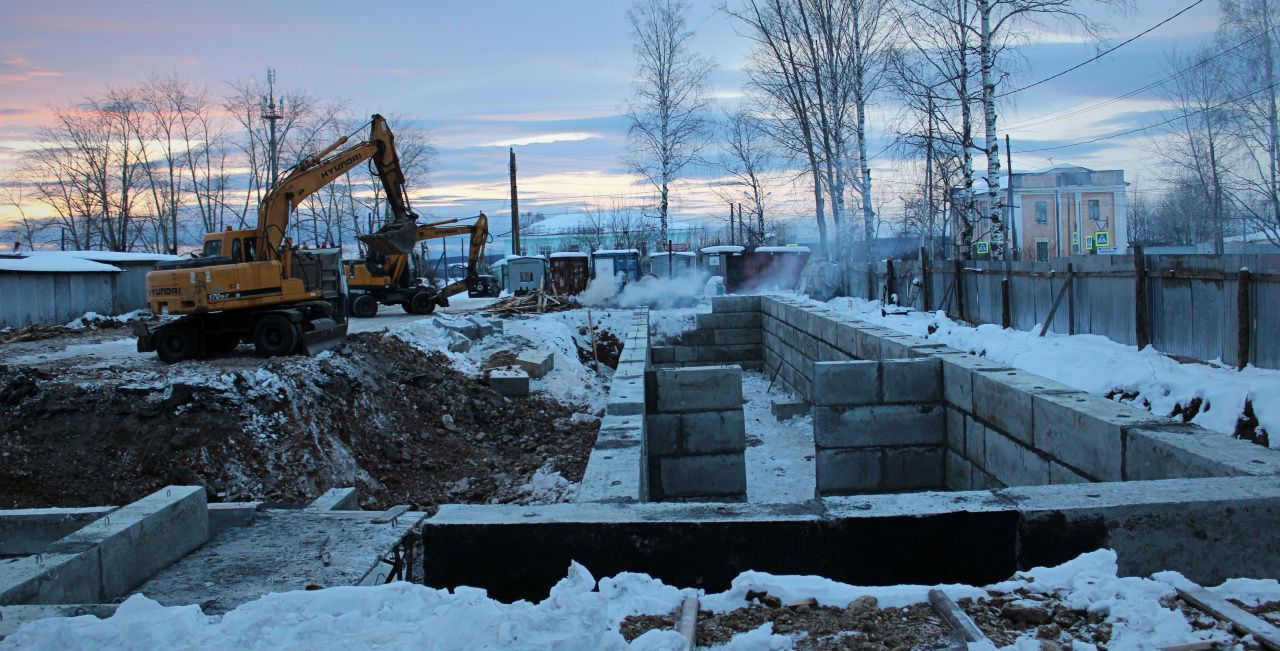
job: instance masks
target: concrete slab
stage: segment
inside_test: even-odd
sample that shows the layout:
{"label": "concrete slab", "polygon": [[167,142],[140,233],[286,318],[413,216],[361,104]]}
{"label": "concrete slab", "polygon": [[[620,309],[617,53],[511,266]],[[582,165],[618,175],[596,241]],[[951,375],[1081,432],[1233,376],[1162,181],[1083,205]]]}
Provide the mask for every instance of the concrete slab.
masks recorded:
{"label": "concrete slab", "polygon": [[306,589],[310,585],[325,587],[381,582],[390,566],[377,560],[388,553],[425,517],[425,513],[411,512],[399,517],[396,523],[373,524],[378,512],[345,511],[263,510],[251,526],[232,529],[158,574],[138,588],[138,592],[167,605],[198,604],[209,614],[223,613],[267,593]]}
{"label": "concrete slab", "polygon": [[509,397],[527,397],[530,393],[530,377],[524,370],[514,369],[496,369],[489,372],[489,386],[499,394]]}
{"label": "concrete slab", "polygon": [[114,506],[0,510],[0,556],[36,554],[42,552],[52,543],[116,510]]}
{"label": "concrete slab", "polygon": [[360,510],[357,491],[356,487],[335,487],[328,490],[306,507],[307,510],[318,511],[355,511]]}

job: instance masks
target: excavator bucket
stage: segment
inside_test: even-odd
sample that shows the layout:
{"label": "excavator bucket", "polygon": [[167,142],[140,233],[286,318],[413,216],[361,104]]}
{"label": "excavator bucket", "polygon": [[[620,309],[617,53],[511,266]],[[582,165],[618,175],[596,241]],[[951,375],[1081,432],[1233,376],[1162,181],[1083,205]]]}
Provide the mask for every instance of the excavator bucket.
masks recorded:
{"label": "excavator bucket", "polygon": [[309,356],[313,356],[340,345],[345,341],[349,325],[345,322],[339,323],[332,319],[318,319],[312,322],[314,329],[303,333],[302,353]]}
{"label": "excavator bucket", "polygon": [[413,219],[401,222],[392,222],[371,234],[358,236],[358,239],[366,244],[371,252],[385,255],[406,254],[412,251],[417,240],[417,225]]}

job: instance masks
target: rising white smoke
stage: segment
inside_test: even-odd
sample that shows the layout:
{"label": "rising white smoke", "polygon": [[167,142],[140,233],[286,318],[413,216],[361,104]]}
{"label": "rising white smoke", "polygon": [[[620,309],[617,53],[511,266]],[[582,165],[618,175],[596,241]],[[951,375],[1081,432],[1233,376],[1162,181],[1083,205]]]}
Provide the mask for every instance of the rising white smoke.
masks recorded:
{"label": "rising white smoke", "polygon": [[669,278],[660,278],[649,275],[636,282],[624,284],[624,277],[620,274],[610,278],[595,278],[577,298],[585,305],[616,307],[631,307],[648,306],[658,310],[695,304],[705,288],[706,275],[699,272],[689,272]]}

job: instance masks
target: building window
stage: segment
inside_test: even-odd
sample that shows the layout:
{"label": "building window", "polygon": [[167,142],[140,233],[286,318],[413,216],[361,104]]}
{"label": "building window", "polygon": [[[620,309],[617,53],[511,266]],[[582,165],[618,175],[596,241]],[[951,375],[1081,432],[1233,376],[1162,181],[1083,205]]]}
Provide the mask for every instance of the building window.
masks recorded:
{"label": "building window", "polygon": [[1047,224],[1047,201],[1035,201],[1035,222],[1038,224]]}
{"label": "building window", "polygon": [[1089,219],[1095,221],[1100,221],[1100,201],[1095,199],[1088,200],[1088,209]]}
{"label": "building window", "polygon": [[1049,244],[1047,240],[1039,240],[1035,242],[1036,260],[1038,262],[1047,262],[1049,258]]}
{"label": "building window", "polygon": [[549,256],[552,252],[552,247],[548,245],[540,245],[538,251],[539,249],[539,255],[544,256]]}

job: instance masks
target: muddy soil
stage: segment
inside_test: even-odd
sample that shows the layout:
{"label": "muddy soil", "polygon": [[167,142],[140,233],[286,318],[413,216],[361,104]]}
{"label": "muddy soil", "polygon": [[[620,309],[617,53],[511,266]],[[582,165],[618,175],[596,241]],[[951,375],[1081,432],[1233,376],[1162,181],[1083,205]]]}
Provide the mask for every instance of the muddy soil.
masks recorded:
{"label": "muddy soil", "polygon": [[538,397],[513,400],[497,395],[484,384],[453,369],[443,356],[425,353],[394,337],[364,333],[352,335],[342,347],[313,358],[295,357],[261,360],[244,351],[225,360],[164,365],[115,364],[79,365],[72,360],[32,364],[0,363],[0,508],[123,504],[173,483],[205,486],[211,501],[257,500],[299,506],[335,486],[358,486],[363,508],[375,509],[403,503],[430,510],[440,503],[493,503],[555,500],[568,482],[580,479],[600,421],[583,410]]}

